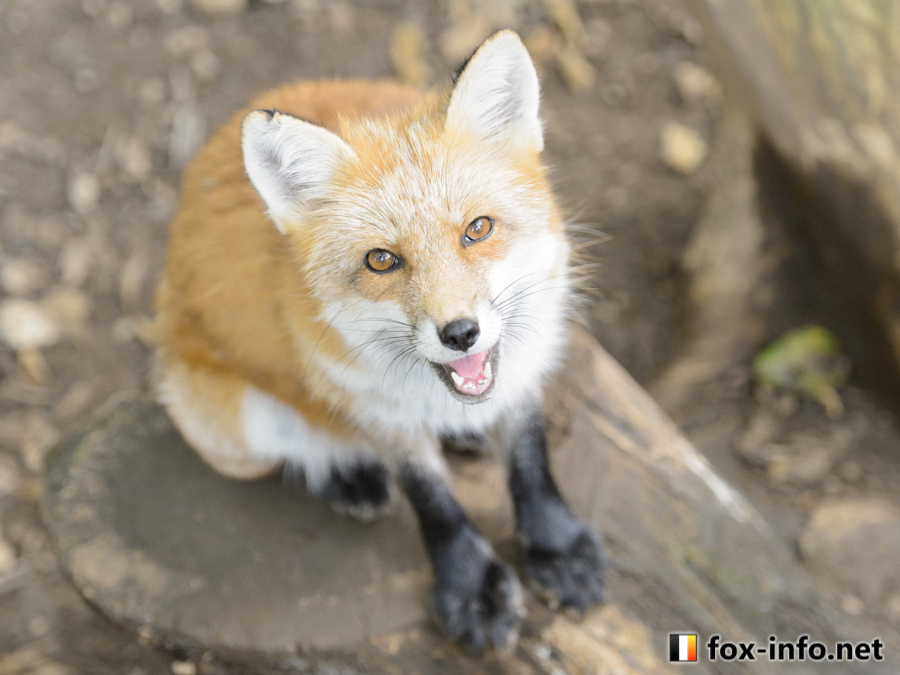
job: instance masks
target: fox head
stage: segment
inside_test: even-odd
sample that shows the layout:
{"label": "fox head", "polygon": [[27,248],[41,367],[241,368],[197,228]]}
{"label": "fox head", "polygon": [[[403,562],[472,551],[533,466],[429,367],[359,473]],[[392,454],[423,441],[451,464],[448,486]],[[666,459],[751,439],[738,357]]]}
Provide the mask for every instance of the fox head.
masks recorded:
{"label": "fox head", "polygon": [[257,110],[246,117],[241,128],[245,168],[277,228],[289,239],[298,269],[319,304],[321,320],[340,333],[358,364],[364,364],[376,378],[398,380],[419,364],[426,373],[412,375],[466,403],[480,403],[504,390],[499,363],[512,381],[531,383],[554,365],[562,338],[566,300],[568,250],[558,209],[539,157],[544,141],[539,113],[539,86],[534,66],[517,35],[506,30],[485,41],[464,66],[447,96],[412,113],[377,119],[343,120],[338,134],[283,113]]}

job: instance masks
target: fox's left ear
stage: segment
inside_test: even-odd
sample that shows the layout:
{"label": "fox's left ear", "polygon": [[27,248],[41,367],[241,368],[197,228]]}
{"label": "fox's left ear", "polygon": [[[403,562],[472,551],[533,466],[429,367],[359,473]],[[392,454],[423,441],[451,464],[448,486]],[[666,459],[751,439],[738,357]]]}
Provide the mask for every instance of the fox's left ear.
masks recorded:
{"label": "fox's left ear", "polygon": [[248,176],[265,203],[270,217],[283,235],[288,223],[301,221],[307,209],[326,194],[336,175],[356,155],[350,146],[335,134],[323,128],[287,114],[275,111],[257,110],[247,115],[242,122],[241,139],[244,162]]}
{"label": "fox's left ear", "polygon": [[516,33],[506,30],[494,35],[483,43],[464,66],[451,93],[447,107],[446,124],[448,128],[463,131],[489,143],[504,144],[518,150],[534,150],[539,152],[544,148],[541,122],[538,114],[539,102],[539,83],[533,63],[526,49]]}

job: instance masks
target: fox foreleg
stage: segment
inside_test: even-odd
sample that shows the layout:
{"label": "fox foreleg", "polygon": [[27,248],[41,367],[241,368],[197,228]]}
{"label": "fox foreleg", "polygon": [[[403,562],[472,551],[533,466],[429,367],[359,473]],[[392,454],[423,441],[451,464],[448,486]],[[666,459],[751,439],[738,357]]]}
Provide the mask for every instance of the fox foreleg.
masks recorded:
{"label": "fox foreleg", "polygon": [[488,646],[507,649],[517,642],[519,622],[524,614],[521,586],[513,570],[498,559],[490,544],[472,525],[441,474],[419,463],[407,460],[399,468],[398,481],[417,514],[426,548],[432,563],[435,579],[431,600],[432,610],[453,639],[466,643],[479,651]]}
{"label": "fox foreleg", "polygon": [[514,504],[518,531],[524,545],[526,572],[550,605],[572,608],[582,612],[603,601],[603,578],[606,562],[601,539],[590,526],[574,516],[560,494],[549,469],[543,414],[536,405],[532,412],[505,426],[501,435],[501,444],[508,454],[509,484]]}

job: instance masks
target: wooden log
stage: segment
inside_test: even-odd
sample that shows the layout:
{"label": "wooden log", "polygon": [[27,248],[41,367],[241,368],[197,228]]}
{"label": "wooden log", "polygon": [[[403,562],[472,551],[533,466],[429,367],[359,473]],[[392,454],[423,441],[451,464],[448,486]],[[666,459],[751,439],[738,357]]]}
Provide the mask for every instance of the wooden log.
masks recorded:
{"label": "wooden log", "polygon": [[[857,371],[866,383],[896,395],[900,392],[900,67],[900,4],[891,0],[752,0],[744,1],[690,0],[718,56],[727,99],[750,118],[756,176],[772,170],[781,218],[793,221],[813,248],[831,300],[821,314],[846,341]],[[736,229],[723,223],[722,230]],[[740,216],[749,211],[734,210]]]}
{"label": "wooden log", "polygon": [[[229,481],[213,473],[186,447],[160,408],[144,398],[120,403],[100,415],[84,432],[59,446],[50,456],[43,513],[63,566],[84,596],[113,619],[161,643],[185,649],[193,657],[210,650],[221,657],[249,663],[256,673],[286,663],[353,667],[364,672],[535,673],[667,673],[667,632],[689,630],[744,640],[805,631],[824,641],[842,634],[826,622],[813,625],[802,617],[823,616],[821,602],[790,554],[769,531],[753,508],[718,476],[649,397],[590,336],[575,334],[567,370],[547,392],[553,470],[574,511],[604,532],[611,562],[607,605],[581,619],[552,613],[529,595],[521,640],[513,654],[473,655],[446,642],[424,611],[431,577],[412,512],[399,496],[393,514],[369,526],[338,515],[300,489],[275,479],[250,482]],[[453,459],[455,490],[472,518],[506,559],[521,564],[503,470],[492,459]],[[733,672],[720,662],[697,664],[695,672]],[[777,666],[757,662],[749,672],[777,672]],[[780,621],[787,614],[793,622],[787,631]]]}

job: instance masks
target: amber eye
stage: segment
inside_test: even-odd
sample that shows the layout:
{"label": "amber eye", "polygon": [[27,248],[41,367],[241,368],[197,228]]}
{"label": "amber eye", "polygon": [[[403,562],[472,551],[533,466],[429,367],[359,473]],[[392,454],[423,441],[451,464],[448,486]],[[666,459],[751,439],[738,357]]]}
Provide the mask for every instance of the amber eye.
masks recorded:
{"label": "amber eye", "polygon": [[489,217],[481,216],[472,221],[467,227],[465,231],[465,235],[463,239],[463,245],[466,246],[486,238],[490,235],[493,229],[493,222]]}
{"label": "amber eye", "polygon": [[379,274],[388,272],[400,265],[400,259],[391,252],[383,249],[373,249],[366,254],[365,263],[369,270]]}

